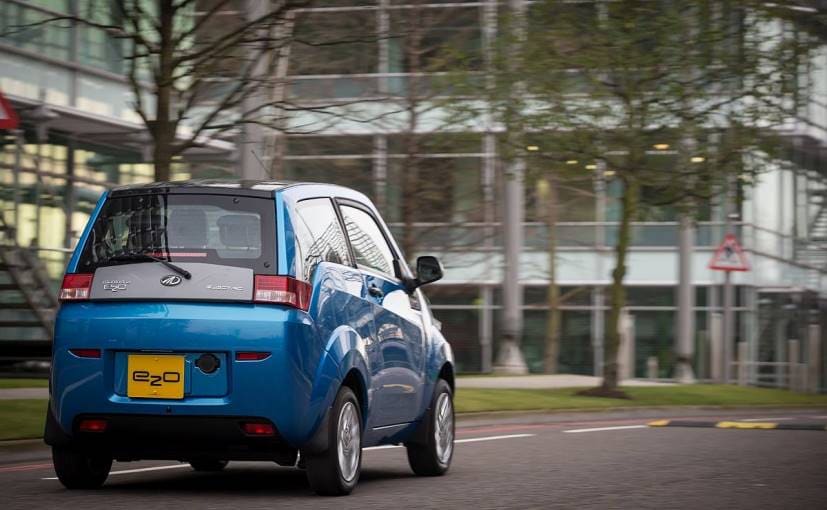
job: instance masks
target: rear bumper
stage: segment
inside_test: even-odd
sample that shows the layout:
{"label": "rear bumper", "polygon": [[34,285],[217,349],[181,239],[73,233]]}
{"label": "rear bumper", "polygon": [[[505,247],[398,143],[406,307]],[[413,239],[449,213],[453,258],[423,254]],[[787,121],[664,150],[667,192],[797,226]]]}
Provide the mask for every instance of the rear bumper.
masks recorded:
{"label": "rear bumper", "polygon": [[[275,425],[284,441],[294,448],[302,447],[313,435],[333,397],[339,377],[338,364],[334,362],[329,370],[319,368],[327,357],[313,327],[303,312],[292,309],[262,305],[180,303],[76,303],[62,306],[56,324],[52,369],[51,410],[59,429],[70,438],[74,436],[73,428],[79,416],[153,416],[159,418],[191,418],[195,421],[217,417],[232,419],[258,417]],[[124,354],[162,352],[170,354],[215,353],[222,358],[223,386],[214,391],[203,391],[193,383],[182,399],[129,398],[126,394]],[[237,361],[234,354],[239,351],[263,351],[271,354],[261,361]],[[80,358],[68,351],[74,347],[101,348],[101,357],[96,359]]]}
{"label": "rear bumper", "polygon": [[[214,416],[170,416],[119,414],[81,414],[74,419],[71,431],[65,431],[54,417],[50,406],[48,413],[44,441],[50,445],[104,452],[117,460],[125,461],[147,459],[177,460],[208,459],[235,460],[269,460],[284,465],[295,465],[297,450],[286,442],[275,426],[275,434],[271,436],[250,436],[243,431],[243,423],[252,422],[274,424],[264,417]],[[80,421],[89,418],[106,420],[107,426],[105,432],[83,432],[79,430]]]}

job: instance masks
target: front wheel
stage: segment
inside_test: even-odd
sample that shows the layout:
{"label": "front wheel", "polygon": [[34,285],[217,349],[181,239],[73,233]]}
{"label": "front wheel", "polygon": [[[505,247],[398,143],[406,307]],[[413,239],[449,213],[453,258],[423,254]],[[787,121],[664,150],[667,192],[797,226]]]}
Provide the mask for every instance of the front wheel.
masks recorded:
{"label": "front wheel", "polygon": [[361,466],[361,428],[362,424],[359,403],[351,389],[347,387],[341,387],[330,411],[327,451],[319,454],[302,456],[305,460],[307,477],[311,487],[317,494],[332,496],[347,495],[352,491],[358,482]]}
{"label": "front wheel", "polygon": [[104,483],[108,476],[112,465],[112,458],[108,455],[97,453],[87,453],[64,447],[52,447],[52,455],[54,468],[60,482],[68,489],[93,489],[98,488]]}
{"label": "front wheel", "polygon": [[422,476],[440,476],[447,472],[451,463],[454,446],[455,424],[452,392],[450,387],[445,380],[440,379],[437,383],[431,405],[423,418],[423,424],[426,428],[423,440],[406,444],[408,458],[410,466],[415,474]]}

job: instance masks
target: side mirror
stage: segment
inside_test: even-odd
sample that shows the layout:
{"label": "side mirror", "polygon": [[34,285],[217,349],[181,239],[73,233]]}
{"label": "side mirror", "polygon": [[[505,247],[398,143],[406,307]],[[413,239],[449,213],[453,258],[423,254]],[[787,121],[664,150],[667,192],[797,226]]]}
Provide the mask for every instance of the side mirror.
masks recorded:
{"label": "side mirror", "polygon": [[420,256],[417,260],[416,268],[417,272],[416,279],[416,285],[417,287],[440,280],[443,276],[443,269],[442,265],[436,257],[432,256]]}

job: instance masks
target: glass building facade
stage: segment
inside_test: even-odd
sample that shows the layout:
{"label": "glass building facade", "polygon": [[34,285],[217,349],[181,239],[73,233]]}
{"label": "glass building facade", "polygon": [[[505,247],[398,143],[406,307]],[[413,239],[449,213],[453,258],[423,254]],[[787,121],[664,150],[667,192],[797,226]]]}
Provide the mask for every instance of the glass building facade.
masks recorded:
{"label": "glass building facade", "polygon": [[[473,74],[483,69],[507,3],[494,1],[320,0],[297,14],[294,30],[298,41],[349,41],[337,44],[293,44],[288,60],[289,94],[294,102],[307,105],[347,104],[346,113],[331,119],[300,111],[290,126],[313,125],[278,138],[282,154],[273,178],[338,183],[364,192],[375,201],[399,238],[407,238],[408,258],[427,253],[439,255],[446,265],[446,278],[426,290],[463,373],[490,371],[501,330],[503,246],[503,156],[497,134],[482,126],[450,121],[438,104],[452,93],[448,76],[459,65]],[[0,38],[0,88],[20,112],[25,129],[0,136],[0,205],[5,223],[14,225],[17,244],[35,249],[55,280],[60,276],[68,254],[102,190],[113,185],[152,180],[143,130],[130,106],[132,100],[124,73],[124,42],[102,31],[73,23],[60,27],[44,25]],[[806,338],[806,325],[823,322],[827,289],[827,152],[825,133],[811,126],[827,124],[827,49],[801,69],[811,100],[802,102],[801,117],[811,121],[792,128],[783,158],[775,159],[756,182],[741,182],[735,231],[748,254],[753,271],[736,275],[736,341],[748,341],[753,360],[772,361],[783,359],[779,339]],[[564,164],[582,171],[582,179],[569,180],[558,189],[557,278],[563,296],[560,372],[599,375],[608,309],[607,293],[619,220],[620,183],[596,162],[573,158]],[[661,377],[671,377],[675,357],[678,221],[676,209],[652,206],[634,225],[628,277],[628,311],[635,320],[635,376],[646,376],[646,358],[657,357]],[[529,158],[525,187],[525,240],[520,262],[524,321],[522,348],[531,372],[542,371],[545,343],[548,273],[547,182],[541,177],[549,161]],[[721,310],[722,274],[707,269],[707,264],[724,233],[726,220],[720,203],[710,202],[699,210],[692,256],[696,332],[695,369],[699,377],[709,377],[709,327]],[[62,13],[82,14],[91,2],[0,0],[0,32]],[[233,176],[238,174],[231,143],[176,162],[174,178]],[[597,22],[602,2],[568,2],[565,7]],[[416,171],[416,211],[405,211],[406,177]],[[653,146],[646,158],[668,166],[676,151]],[[38,122],[38,106],[46,105],[57,118]]]}

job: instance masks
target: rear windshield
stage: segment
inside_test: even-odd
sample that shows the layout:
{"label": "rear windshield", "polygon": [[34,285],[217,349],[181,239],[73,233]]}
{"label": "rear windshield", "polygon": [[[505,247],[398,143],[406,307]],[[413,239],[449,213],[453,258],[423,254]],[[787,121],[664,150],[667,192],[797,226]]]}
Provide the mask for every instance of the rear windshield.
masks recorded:
{"label": "rear windshield", "polygon": [[275,233],[274,202],[270,199],[227,195],[171,194],[155,194],[108,198],[93,226],[82,252],[79,264],[79,271],[91,272],[100,267],[136,262],[143,254],[175,262],[197,262],[249,268],[258,274],[275,274]]}

